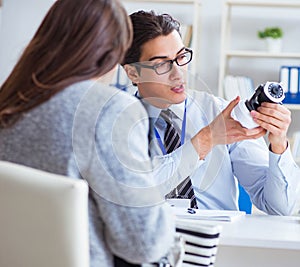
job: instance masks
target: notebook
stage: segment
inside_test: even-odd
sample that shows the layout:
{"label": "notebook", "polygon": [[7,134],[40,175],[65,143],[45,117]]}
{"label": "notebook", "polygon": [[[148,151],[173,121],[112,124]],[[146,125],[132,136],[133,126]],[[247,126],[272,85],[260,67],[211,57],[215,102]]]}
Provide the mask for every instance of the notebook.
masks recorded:
{"label": "notebook", "polygon": [[188,208],[172,207],[173,212],[176,216],[177,218],[182,219],[201,220],[222,221],[230,222],[242,217],[246,214],[244,211],[223,210],[208,210],[194,209]]}

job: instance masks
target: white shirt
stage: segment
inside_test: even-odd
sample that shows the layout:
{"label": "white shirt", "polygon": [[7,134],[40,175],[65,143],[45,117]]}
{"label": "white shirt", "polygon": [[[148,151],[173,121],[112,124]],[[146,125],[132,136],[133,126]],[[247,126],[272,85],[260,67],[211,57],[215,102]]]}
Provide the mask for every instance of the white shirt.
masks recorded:
{"label": "white shirt", "polygon": [[[296,191],[300,178],[300,171],[293,159],[289,148],[281,155],[272,153],[268,148],[263,138],[256,140],[249,140],[227,145],[218,145],[208,154],[204,160],[200,160],[190,140],[196,133],[211,122],[229,103],[224,100],[201,91],[189,91],[186,103],[186,117],[187,115],[185,142],[182,146],[173,152],[164,156],[152,130],[150,146],[150,151],[155,167],[154,171],[157,182],[165,186],[164,190],[168,192],[189,175],[193,184],[198,206],[201,209],[217,209],[238,210],[238,181],[250,195],[252,203],[261,210],[269,214],[278,214],[285,215],[291,213],[297,198]],[[157,119],[161,110],[142,101],[162,140],[164,135],[165,127],[164,123]],[[174,122],[181,130],[185,103],[183,103],[169,107],[176,115]]]}

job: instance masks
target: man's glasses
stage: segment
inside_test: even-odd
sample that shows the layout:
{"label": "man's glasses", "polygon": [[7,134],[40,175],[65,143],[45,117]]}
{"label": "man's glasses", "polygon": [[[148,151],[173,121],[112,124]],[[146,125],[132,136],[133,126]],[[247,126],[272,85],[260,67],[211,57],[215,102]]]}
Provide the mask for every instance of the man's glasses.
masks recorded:
{"label": "man's glasses", "polygon": [[[154,65],[148,65],[141,62],[134,63],[134,65],[136,65],[145,68],[152,69],[157,73],[155,74],[161,75],[165,74],[171,71],[173,66],[174,61],[178,66],[183,66],[191,62],[192,58],[193,52],[191,49],[185,48],[183,53],[179,54],[177,57],[172,60],[166,60]],[[151,64],[151,60],[146,63]]]}

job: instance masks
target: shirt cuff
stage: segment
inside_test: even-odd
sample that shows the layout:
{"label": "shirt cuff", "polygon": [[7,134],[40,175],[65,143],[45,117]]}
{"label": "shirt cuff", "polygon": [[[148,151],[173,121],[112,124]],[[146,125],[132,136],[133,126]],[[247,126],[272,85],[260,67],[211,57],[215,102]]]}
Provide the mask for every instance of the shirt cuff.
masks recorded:
{"label": "shirt cuff", "polygon": [[274,175],[275,173],[275,177],[285,177],[285,180],[289,180],[289,177],[293,177],[295,175],[293,175],[295,168],[298,168],[293,158],[290,148],[290,144],[288,143],[287,149],[281,154],[277,154],[273,153],[270,149],[269,153],[269,157],[270,171],[271,169]]}
{"label": "shirt cuff", "polygon": [[182,175],[187,177],[188,176],[192,174],[198,167],[204,163],[204,160],[200,160],[198,154],[191,141],[192,140],[188,140],[184,145],[179,148],[180,152],[176,154],[181,156],[180,165],[180,169],[187,172],[184,175],[182,172]]}

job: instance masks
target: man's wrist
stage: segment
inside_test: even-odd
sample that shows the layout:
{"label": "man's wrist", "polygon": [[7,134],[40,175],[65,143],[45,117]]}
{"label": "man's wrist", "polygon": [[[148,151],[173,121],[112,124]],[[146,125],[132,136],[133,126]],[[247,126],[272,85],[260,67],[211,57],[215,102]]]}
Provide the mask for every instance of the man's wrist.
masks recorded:
{"label": "man's wrist", "polygon": [[209,126],[206,126],[197,133],[191,140],[191,141],[199,156],[200,160],[203,160],[206,156],[211,150],[213,145],[212,142],[212,137],[211,133],[210,128]]}
{"label": "man's wrist", "polygon": [[270,148],[270,151],[276,154],[283,154],[286,150],[288,146],[288,141],[286,140],[281,144],[274,144],[270,143],[269,150]]}

